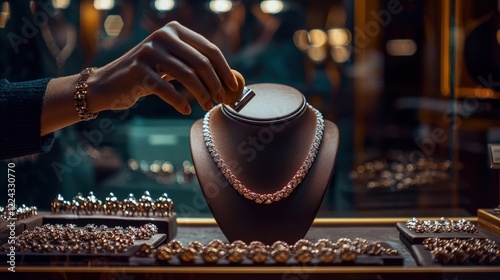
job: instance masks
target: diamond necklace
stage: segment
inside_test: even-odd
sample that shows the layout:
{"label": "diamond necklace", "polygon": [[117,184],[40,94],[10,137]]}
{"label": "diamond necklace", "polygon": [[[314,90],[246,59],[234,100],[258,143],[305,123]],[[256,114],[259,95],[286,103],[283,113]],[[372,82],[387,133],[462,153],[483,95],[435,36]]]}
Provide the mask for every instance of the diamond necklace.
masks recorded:
{"label": "diamond necklace", "polygon": [[214,144],[209,126],[210,116],[213,111],[222,105],[213,107],[210,111],[206,113],[203,123],[203,132],[205,144],[213,160],[221,172],[234,189],[242,196],[259,204],[263,203],[268,204],[279,201],[284,198],[288,197],[291,193],[302,181],[307,174],[314,161],[320,146],[323,137],[324,127],[324,121],[322,115],[318,110],[307,104],[307,105],[316,115],[317,122],[315,134],[313,142],[309,150],[306,158],[298,170],[289,182],[280,190],[273,193],[263,194],[256,193],[247,188],[231,171],[217,150]]}

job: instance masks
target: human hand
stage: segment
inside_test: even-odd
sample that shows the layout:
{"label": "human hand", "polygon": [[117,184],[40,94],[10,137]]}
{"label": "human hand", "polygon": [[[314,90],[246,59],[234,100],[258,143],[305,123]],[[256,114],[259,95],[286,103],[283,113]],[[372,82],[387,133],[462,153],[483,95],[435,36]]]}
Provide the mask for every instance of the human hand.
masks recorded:
{"label": "human hand", "polygon": [[[230,90],[237,90],[238,86],[236,79],[219,48],[199,34],[173,21],[149,35],[146,39],[118,59],[102,67],[95,70],[89,81],[88,98],[91,109],[95,111],[127,109],[134,105],[139,98],[152,94],[156,95],[171,105],[182,114],[189,114],[191,110],[189,103],[184,96],[180,94],[168,80],[175,79],[181,83],[196,99],[205,110],[212,109],[212,99],[216,102],[222,102],[221,92],[224,95],[223,82]],[[162,76],[169,78],[162,80]]]}

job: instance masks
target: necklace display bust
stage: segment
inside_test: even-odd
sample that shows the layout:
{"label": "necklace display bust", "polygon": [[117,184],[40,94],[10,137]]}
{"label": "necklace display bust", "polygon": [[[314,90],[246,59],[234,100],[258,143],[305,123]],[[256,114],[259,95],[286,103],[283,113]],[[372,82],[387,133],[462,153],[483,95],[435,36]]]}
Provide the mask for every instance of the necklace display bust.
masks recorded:
{"label": "necklace display bust", "polygon": [[[195,122],[191,129],[191,151],[198,179],[203,193],[214,218],[229,241],[240,240],[247,242],[258,240],[270,244],[278,239],[292,243],[304,237],[313,222],[331,180],[338,146],[339,134],[337,126],[329,121],[324,121],[324,129],[319,133],[318,124],[323,125],[321,114],[307,104],[303,95],[291,87],[275,84],[256,84],[247,86],[257,94],[239,113],[225,105],[218,106],[205,116],[205,130],[201,119]],[[230,172],[247,190],[257,194],[277,194],[297,178],[306,163],[312,158],[310,168],[296,186],[282,198],[276,198],[273,202],[259,203],[239,193],[233,183],[225,177],[216,163],[218,157],[223,161]],[[319,144],[319,149],[314,154],[313,143]],[[214,148],[210,153],[209,148],[211,144]]]}

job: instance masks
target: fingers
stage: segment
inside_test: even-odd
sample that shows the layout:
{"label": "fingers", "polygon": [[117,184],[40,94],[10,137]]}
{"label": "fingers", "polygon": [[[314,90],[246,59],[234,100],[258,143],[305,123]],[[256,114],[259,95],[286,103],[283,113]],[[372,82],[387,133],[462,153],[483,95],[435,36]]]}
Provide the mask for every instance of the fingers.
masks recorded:
{"label": "fingers", "polygon": [[147,68],[146,72],[148,73],[157,84],[157,86],[152,89],[153,93],[159,97],[164,101],[169,104],[182,114],[187,115],[191,114],[191,108],[189,104],[185,98],[178,92],[172,84],[164,80],[151,68]]}
{"label": "fingers", "polygon": [[[168,78],[173,78],[181,82],[188,91],[190,91],[200,104],[204,110],[210,110],[212,107],[211,95],[204,84],[200,79],[195,70],[180,60],[160,48],[157,48],[157,52],[154,58],[157,67],[156,71],[168,73]],[[214,98],[218,103],[221,98],[218,92]]]}
{"label": "fingers", "polygon": [[[227,62],[219,48],[205,38],[201,35],[189,29],[174,21],[167,24],[166,27],[167,32],[175,32],[179,39],[185,43],[178,45],[180,49],[171,49],[178,55],[182,55],[184,50],[193,53],[193,51],[199,55],[193,57],[185,56],[187,60],[191,59],[191,66],[195,66],[199,63],[204,67],[208,67],[211,71],[206,72],[208,74],[205,78],[209,78],[213,79],[212,73],[215,69],[217,80],[221,79],[231,90],[237,90],[238,86],[236,79],[231,70]],[[209,84],[212,80],[203,80]],[[220,92],[220,88],[216,89]]]}

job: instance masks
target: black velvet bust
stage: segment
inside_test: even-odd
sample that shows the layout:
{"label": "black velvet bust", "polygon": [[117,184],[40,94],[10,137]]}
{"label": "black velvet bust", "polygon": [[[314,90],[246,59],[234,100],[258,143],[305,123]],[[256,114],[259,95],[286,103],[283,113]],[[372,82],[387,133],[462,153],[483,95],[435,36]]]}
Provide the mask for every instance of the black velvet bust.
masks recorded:
{"label": "black velvet bust", "polygon": [[[210,119],[210,130],[216,148],[235,176],[250,190],[259,194],[273,193],[283,188],[292,178],[306,158],[314,138],[317,120],[314,111],[307,106],[303,95],[291,87],[275,84],[256,84],[247,86],[257,94],[239,113],[224,105],[212,111]],[[259,204],[244,197],[235,190],[224,177],[214,162],[205,145],[202,126],[203,120],[199,120],[191,127],[191,151],[199,182],[209,207],[216,221],[229,241],[240,240],[247,242],[257,240],[270,244],[277,240],[281,240],[292,243],[305,236],[315,217],[325,194],[332,176],[339,140],[339,131],[335,124],[326,120],[323,138],[315,160],[307,175],[288,197],[271,204]]]}

